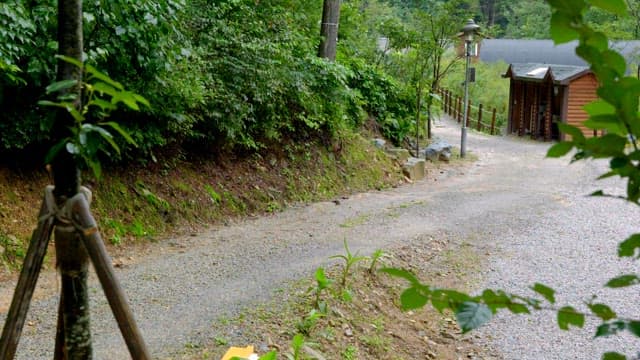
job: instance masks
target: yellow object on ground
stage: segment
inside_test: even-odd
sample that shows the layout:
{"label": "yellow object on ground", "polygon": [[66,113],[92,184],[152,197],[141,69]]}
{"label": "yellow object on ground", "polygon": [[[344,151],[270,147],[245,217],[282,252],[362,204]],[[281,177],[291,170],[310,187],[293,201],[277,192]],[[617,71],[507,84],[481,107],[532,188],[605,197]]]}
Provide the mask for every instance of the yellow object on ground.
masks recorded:
{"label": "yellow object on ground", "polygon": [[237,357],[243,359],[250,359],[251,356],[254,355],[254,347],[252,346],[248,346],[245,348],[231,347],[225,354],[221,360],[229,360],[233,358],[233,357]]}

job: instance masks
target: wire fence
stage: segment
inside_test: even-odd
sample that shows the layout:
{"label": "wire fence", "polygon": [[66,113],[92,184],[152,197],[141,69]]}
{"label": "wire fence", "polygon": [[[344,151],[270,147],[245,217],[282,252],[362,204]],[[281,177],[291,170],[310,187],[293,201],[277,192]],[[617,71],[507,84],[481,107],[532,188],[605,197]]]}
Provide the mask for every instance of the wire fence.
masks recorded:
{"label": "wire fence", "polygon": [[[466,127],[475,128],[476,130],[488,133],[492,135],[497,135],[501,133],[500,128],[504,121],[506,114],[498,113],[496,108],[488,109],[483,106],[483,104],[473,105],[470,99],[467,103],[467,120]],[[447,89],[439,88],[438,93],[442,99],[441,103],[443,112],[447,114],[459,123],[462,122],[464,115],[463,100],[462,96],[458,95]]]}

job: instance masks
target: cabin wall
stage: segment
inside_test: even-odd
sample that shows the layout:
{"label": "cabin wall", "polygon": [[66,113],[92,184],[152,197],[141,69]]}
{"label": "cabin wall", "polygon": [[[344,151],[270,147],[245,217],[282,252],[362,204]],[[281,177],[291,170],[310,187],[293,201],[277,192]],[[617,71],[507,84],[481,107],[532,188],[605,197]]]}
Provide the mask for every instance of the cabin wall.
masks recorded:
{"label": "cabin wall", "polygon": [[586,137],[590,137],[594,136],[594,131],[585,127],[582,123],[588,119],[588,115],[583,109],[584,105],[598,99],[596,92],[598,85],[595,75],[591,74],[588,74],[571,82],[568,87],[568,95],[565,122],[569,124],[580,128]]}

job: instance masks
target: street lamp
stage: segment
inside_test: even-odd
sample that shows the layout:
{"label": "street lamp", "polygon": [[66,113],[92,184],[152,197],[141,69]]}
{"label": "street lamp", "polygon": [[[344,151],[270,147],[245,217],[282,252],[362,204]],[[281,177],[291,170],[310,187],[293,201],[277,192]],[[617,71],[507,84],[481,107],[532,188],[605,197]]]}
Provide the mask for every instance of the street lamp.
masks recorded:
{"label": "street lamp", "polygon": [[461,129],[461,140],[460,157],[464,158],[466,154],[466,148],[467,130],[466,126],[468,119],[468,104],[469,98],[468,90],[470,74],[469,73],[471,50],[471,45],[474,39],[474,36],[481,27],[475,23],[473,19],[469,19],[462,29],[462,32],[465,44],[465,55],[466,59],[464,89],[464,113]]}

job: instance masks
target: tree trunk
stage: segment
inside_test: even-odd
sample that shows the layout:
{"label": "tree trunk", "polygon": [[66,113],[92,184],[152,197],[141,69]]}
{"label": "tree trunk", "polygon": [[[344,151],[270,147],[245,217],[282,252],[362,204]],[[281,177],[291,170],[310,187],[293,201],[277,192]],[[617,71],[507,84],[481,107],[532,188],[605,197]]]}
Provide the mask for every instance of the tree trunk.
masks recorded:
{"label": "tree trunk", "polygon": [[321,35],[322,39],[319,47],[318,56],[322,58],[325,58],[331,61],[335,61],[336,56],[338,32],[340,13],[340,4],[341,0],[324,0],[321,30]]}
{"label": "tree trunk", "polygon": [[[88,267],[88,255],[76,229],[70,224],[59,220],[55,229],[56,259],[61,275],[61,304],[62,319],[56,341],[62,348],[62,352],[55,354],[60,360],[92,359],[92,350],[89,315],[87,279]],[[58,0],[58,53],[82,62],[83,39],[82,28],[82,0]],[[80,177],[78,167],[73,155],[63,148],[51,163],[55,188],[54,193],[59,208],[79,191]],[[81,104],[80,82],[82,81],[82,70],[72,64],[59,60],[58,65],[57,80],[77,80],[79,85],[66,91],[75,96],[74,104],[78,109]],[[68,127],[72,125],[74,120],[67,111],[61,110],[57,113],[54,136],[57,141],[69,136]]]}

